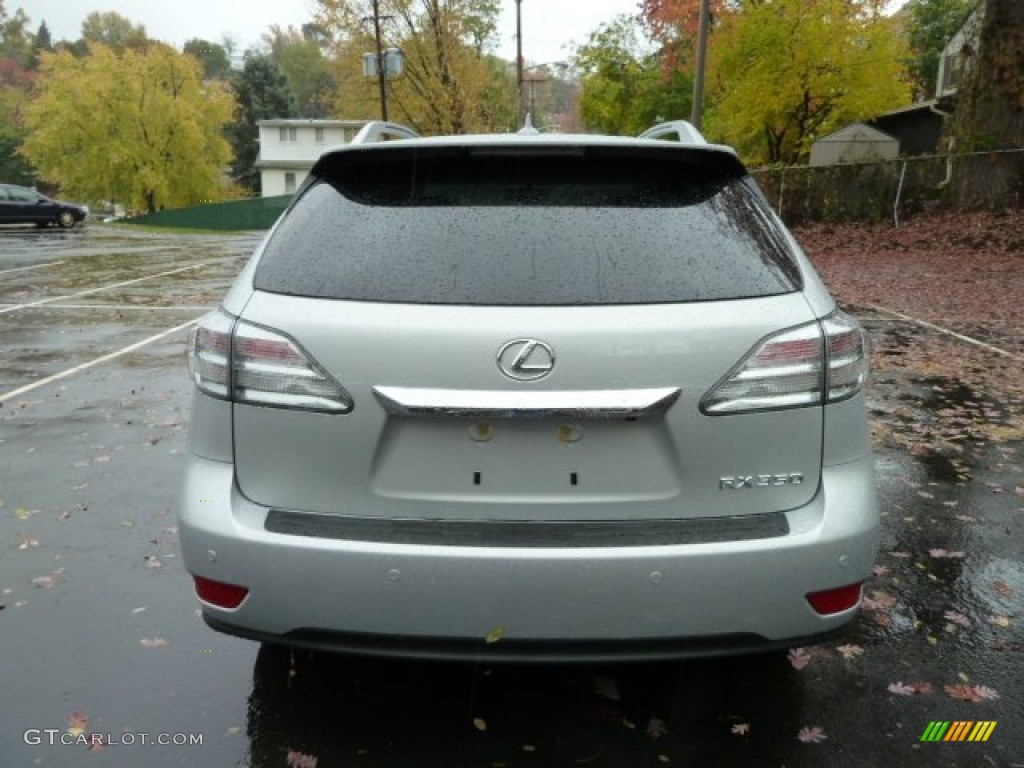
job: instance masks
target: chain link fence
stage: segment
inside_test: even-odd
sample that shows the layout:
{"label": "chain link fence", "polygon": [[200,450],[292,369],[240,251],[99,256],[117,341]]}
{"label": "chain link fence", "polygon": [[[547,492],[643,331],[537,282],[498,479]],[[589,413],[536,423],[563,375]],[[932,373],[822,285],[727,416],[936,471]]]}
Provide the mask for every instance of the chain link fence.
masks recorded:
{"label": "chain link fence", "polygon": [[812,221],[892,221],[897,227],[901,219],[919,212],[961,209],[1011,209],[1024,207],[1024,148],[950,156],[925,156],[867,163],[811,167],[805,166],[755,170],[752,174],[781,218],[791,225]]}

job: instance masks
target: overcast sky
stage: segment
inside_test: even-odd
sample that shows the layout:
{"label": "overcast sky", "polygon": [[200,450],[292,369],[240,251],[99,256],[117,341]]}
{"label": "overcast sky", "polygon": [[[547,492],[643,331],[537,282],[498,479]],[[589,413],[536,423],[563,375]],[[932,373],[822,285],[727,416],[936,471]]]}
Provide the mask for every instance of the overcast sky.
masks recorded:
{"label": "overcast sky", "polygon": [[[5,4],[9,13],[21,6],[29,16],[33,33],[44,19],[54,39],[78,39],[84,16],[94,11],[114,11],[144,25],[149,36],[180,47],[189,38],[201,38],[218,42],[225,33],[230,34],[243,49],[259,43],[261,36],[271,24],[299,26],[312,18],[316,3],[312,0],[19,0],[7,0]],[[594,28],[618,14],[636,12],[638,0],[522,0],[524,58],[537,64],[566,59],[569,54],[568,43],[583,43]],[[498,29],[498,54],[510,59],[515,57],[515,0],[502,0],[503,10]]]}

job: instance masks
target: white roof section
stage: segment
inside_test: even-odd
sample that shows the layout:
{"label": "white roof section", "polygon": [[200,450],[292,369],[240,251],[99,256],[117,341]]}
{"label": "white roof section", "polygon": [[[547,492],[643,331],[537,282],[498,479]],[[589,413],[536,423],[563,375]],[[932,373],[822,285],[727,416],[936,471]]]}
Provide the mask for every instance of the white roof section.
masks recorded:
{"label": "white roof section", "polygon": [[275,127],[312,127],[335,128],[360,128],[369,122],[366,120],[351,120],[300,118],[280,118],[256,121],[258,126]]}
{"label": "white roof section", "polygon": [[813,143],[829,143],[833,142],[840,143],[856,142],[863,143],[881,143],[898,142],[896,138],[886,133],[864,123],[854,123],[817,140]]}

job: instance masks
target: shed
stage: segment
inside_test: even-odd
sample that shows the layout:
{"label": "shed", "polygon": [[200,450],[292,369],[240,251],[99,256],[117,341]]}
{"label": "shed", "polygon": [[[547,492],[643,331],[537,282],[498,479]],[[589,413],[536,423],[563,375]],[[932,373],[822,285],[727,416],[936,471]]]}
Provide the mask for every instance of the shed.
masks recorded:
{"label": "shed", "polygon": [[848,163],[869,162],[897,158],[901,142],[894,137],[864,123],[854,123],[816,141],[811,145],[810,166],[822,166]]}

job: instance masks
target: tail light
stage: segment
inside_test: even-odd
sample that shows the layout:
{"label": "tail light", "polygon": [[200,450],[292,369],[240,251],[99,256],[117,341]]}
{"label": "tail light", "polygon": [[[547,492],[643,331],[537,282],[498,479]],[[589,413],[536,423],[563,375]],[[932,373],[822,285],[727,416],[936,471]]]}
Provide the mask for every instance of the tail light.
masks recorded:
{"label": "tail light", "polygon": [[201,319],[189,336],[187,351],[189,375],[200,390],[215,397],[255,405],[337,413],[348,413],[353,407],[352,398],[334,379],[321,369],[297,343],[283,334],[238,320],[219,310]]}
{"label": "tail light", "polygon": [[809,593],[805,596],[815,612],[821,615],[828,615],[843,612],[858,605],[861,599],[862,589],[862,583],[859,582],[837,588],[816,592]]}
{"label": "tail light", "polygon": [[206,602],[221,608],[233,609],[238,607],[249,593],[249,588],[217,581],[196,575],[193,575],[196,593],[199,598]]}
{"label": "tail light", "polygon": [[704,413],[714,415],[815,406],[848,399],[861,390],[868,377],[869,353],[866,334],[854,320],[839,310],[823,320],[782,331],[764,339],[718,384],[703,397],[701,407]]}

